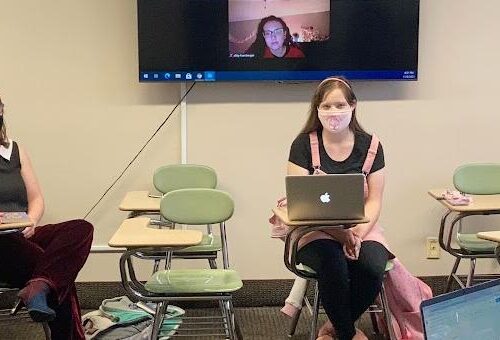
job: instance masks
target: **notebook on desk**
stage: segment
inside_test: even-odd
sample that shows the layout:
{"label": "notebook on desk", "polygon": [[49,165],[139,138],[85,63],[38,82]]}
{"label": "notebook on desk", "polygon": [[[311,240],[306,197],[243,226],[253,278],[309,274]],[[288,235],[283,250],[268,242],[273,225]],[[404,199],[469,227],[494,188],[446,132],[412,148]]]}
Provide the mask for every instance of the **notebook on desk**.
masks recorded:
{"label": "notebook on desk", "polygon": [[364,176],[361,174],[331,174],[327,175],[301,176],[286,176],[286,189],[288,216],[289,219],[294,221],[315,220],[355,220],[364,218]]}
{"label": "notebook on desk", "polygon": [[21,223],[25,222],[29,222],[30,220],[26,212],[5,212],[0,218],[1,224]]}
{"label": "notebook on desk", "polygon": [[420,307],[424,326],[425,339],[430,340],[444,340],[448,339],[459,340],[469,340],[473,339],[486,340],[496,340],[500,339],[500,279],[498,279],[439,296],[422,302]]}
{"label": "notebook on desk", "polygon": [[6,230],[25,227],[33,225],[33,224],[26,212],[5,212],[0,218],[0,230]]}

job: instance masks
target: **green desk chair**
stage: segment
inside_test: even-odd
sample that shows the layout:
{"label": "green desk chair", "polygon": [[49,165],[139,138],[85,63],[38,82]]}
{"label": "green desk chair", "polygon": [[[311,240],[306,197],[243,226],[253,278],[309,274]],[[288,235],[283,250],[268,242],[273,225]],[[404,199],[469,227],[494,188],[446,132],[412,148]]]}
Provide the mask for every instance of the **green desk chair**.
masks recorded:
{"label": "green desk chair", "polygon": [[[157,249],[147,248],[129,249],[121,255],[120,263],[121,281],[129,296],[147,302],[151,301],[157,303],[151,339],[156,340],[162,323],[166,308],[171,301],[190,301],[211,300],[218,301],[222,314],[220,318],[205,317],[201,319],[203,324],[199,329],[209,329],[210,334],[232,339],[241,338],[241,333],[235,322],[232,300],[232,293],[240,289],[243,284],[237,272],[229,268],[229,262],[227,258],[227,245],[226,238],[222,237],[222,250],[225,255],[224,269],[168,269],[155,272],[145,284],[136,278],[132,261],[132,257],[141,258],[141,254],[145,252],[157,251],[170,252],[172,248]],[[234,204],[230,196],[225,192],[213,189],[183,189],[171,191],[164,195],[161,201],[160,210],[162,216],[167,220],[177,224],[196,225],[219,224],[221,231],[225,236],[226,222],[233,214]],[[178,330],[178,335],[190,336],[197,324],[189,318],[183,318],[182,326]],[[214,323],[218,324],[219,328],[211,328],[206,325]],[[193,318],[199,322],[200,318]],[[196,332],[197,337],[202,335]]]}
{"label": "green desk chair", "polygon": [[[456,258],[451,272],[448,278],[447,283],[446,292],[450,291],[454,279],[462,288],[467,287],[473,284],[476,260],[482,258],[487,258],[496,259],[495,250],[497,243],[477,238],[476,233],[474,232],[467,233],[462,222],[465,217],[476,215],[481,215],[500,214],[500,210],[486,213],[482,212],[476,212],[458,213],[452,221],[448,232],[445,231],[445,222],[450,212],[444,216],[441,224],[439,240],[441,247],[447,252]],[[456,189],[462,193],[476,195],[493,195],[500,194],[500,164],[488,163],[474,163],[460,166],[455,171],[453,177],[453,182]],[[469,271],[465,286],[456,273],[462,259],[470,259]],[[452,239],[455,235],[458,248],[453,247]]]}
{"label": "green desk chair", "polygon": [[[389,310],[384,284],[383,283],[378,297],[367,311],[370,315],[374,332],[377,334],[386,334],[389,340],[395,340],[396,337],[391,326],[391,314]],[[304,296],[303,305],[304,307],[305,305],[311,314],[311,324],[309,338],[311,340],[315,340],[317,337],[317,323],[320,312],[320,300],[318,284],[315,278],[316,276],[316,272],[307,266],[301,264],[296,267],[302,273],[301,277],[308,279],[308,284],[312,281],[314,284],[314,292],[313,303],[311,304],[307,296]],[[291,320],[288,333],[288,337],[293,337],[295,333],[296,328],[302,309],[300,309]],[[383,326],[385,329],[381,331],[379,328],[375,313],[382,313],[384,322]],[[386,273],[393,268],[393,263],[390,259],[386,265],[385,269]]]}
{"label": "green desk chair", "polygon": [[153,175],[153,184],[158,191],[164,194],[174,190],[189,188],[215,188],[217,184],[217,176],[214,169],[204,165],[186,164],[174,164],[160,167],[156,169]]}
{"label": "green desk chair", "polygon": [[[160,193],[165,194],[174,190],[190,188],[215,188],[217,184],[217,176],[215,170],[208,166],[191,164],[177,164],[163,166],[159,168],[154,172],[153,179],[153,183],[155,187]],[[211,268],[216,270],[217,266],[216,260],[218,252],[222,250],[222,242],[221,237],[225,237],[221,230],[218,235],[213,233],[211,225],[207,224],[207,232],[203,237],[202,244],[173,252],[172,258],[195,259],[207,259]],[[166,269],[170,264],[170,259],[166,260]],[[156,262],[155,270],[158,270],[158,262]],[[224,256],[223,261],[228,260]]]}

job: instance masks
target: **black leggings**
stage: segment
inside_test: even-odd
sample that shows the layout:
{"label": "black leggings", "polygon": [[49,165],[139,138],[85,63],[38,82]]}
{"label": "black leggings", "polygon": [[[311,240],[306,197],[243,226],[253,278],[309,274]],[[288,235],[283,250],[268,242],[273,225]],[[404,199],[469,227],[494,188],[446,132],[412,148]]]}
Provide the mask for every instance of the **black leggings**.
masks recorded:
{"label": "black leggings", "polygon": [[358,260],[354,261],[348,260],[345,256],[340,242],[328,239],[319,239],[311,242],[300,249],[297,256],[298,262],[308,266],[316,271],[321,302],[326,313],[333,325],[340,340],[351,340],[355,333],[354,323],[374,301],[380,290],[384,278],[386,262],[393,257],[383,245],[375,241],[363,241]]}

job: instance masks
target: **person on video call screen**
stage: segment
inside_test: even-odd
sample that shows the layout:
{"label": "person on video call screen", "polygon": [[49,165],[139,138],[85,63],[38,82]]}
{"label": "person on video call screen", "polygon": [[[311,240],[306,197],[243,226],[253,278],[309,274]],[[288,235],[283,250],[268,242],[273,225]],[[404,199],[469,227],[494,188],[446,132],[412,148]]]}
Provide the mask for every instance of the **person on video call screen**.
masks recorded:
{"label": "person on video call screen", "polygon": [[255,41],[245,53],[253,54],[257,57],[268,58],[303,58],[304,54],[295,43],[293,40],[288,27],[283,19],[272,15],[262,19],[259,24]]}

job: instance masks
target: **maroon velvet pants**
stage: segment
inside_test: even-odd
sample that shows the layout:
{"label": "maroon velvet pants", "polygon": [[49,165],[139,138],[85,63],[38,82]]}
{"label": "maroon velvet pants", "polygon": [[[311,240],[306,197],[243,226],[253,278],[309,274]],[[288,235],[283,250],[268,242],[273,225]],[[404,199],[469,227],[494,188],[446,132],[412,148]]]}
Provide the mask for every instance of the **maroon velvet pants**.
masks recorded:
{"label": "maroon velvet pants", "polygon": [[81,313],[74,283],[78,273],[83,266],[89,254],[93,236],[93,225],[83,220],[74,220],[65,222],[37,227],[34,236],[27,239],[19,232],[0,236],[0,280],[21,288],[30,280],[43,280],[50,286],[51,290],[49,297],[49,306],[56,311],[56,319],[49,323],[53,340],[77,340],[84,339],[84,333],[81,324]]}

